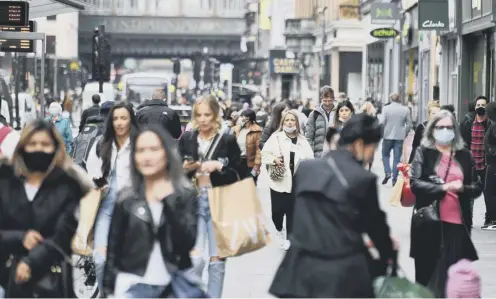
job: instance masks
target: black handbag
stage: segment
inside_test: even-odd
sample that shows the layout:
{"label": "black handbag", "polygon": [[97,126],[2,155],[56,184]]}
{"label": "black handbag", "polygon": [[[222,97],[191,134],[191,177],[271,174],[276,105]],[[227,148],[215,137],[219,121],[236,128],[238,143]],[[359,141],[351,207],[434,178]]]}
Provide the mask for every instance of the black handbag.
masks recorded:
{"label": "black handbag", "polygon": [[[440,222],[439,207],[439,200],[435,200],[434,202],[430,204],[415,211],[414,209],[412,217],[412,226],[417,227],[430,224],[434,224]],[[430,176],[429,179],[432,182],[441,185],[445,183],[448,177],[451,166],[453,151],[451,151],[450,154],[448,165],[445,176],[444,181],[436,175]]]}

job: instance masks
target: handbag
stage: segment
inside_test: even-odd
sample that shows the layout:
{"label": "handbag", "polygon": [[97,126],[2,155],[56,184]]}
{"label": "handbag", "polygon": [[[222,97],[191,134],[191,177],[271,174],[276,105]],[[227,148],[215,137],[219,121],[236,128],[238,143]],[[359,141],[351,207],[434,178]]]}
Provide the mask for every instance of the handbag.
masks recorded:
{"label": "handbag", "polygon": [[[417,210],[414,209],[412,217],[412,226],[417,227],[422,226],[426,224],[431,224],[435,223],[440,222],[439,207],[439,200],[435,200],[434,202],[428,205]],[[440,185],[445,183],[448,177],[453,155],[453,151],[451,151],[445,176],[444,180],[442,180],[436,175],[430,176],[429,179],[432,182]]]}
{"label": "handbag", "polygon": [[[285,174],[286,169],[284,166],[274,165],[267,165],[267,171],[268,169],[270,179],[274,181],[279,181],[283,179]],[[282,150],[280,144],[279,138],[277,137],[276,136],[279,147],[279,150],[282,156]]]}

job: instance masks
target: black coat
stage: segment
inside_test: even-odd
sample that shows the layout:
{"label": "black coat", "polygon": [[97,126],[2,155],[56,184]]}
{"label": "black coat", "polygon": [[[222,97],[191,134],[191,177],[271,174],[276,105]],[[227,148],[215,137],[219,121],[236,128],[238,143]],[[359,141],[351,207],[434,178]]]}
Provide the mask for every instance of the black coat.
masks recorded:
{"label": "black coat", "polygon": [[145,197],[144,186],[137,193],[129,189],[120,192],[114,210],[110,227],[107,251],[107,258],[104,273],[104,294],[114,294],[116,276],[120,272],[130,273],[141,276],[145,274],[149,259],[155,240],[159,240],[166,267],[170,273],[192,267],[189,253],[193,248],[196,240],[197,218],[197,211],[196,190],[185,190],[180,194],[174,194],[167,196],[164,200],[164,208],[158,228],[154,225],[151,213]]}
{"label": "black coat", "polygon": [[[59,168],[55,168],[45,179],[33,201],[29,201],[25,193],[24,180],[14,175],[12,167],[4,164],[0,166],[0,259],[2,283],[10,297],[33,297],[33,293],[28,285],[17,285],[8,279],[15,279],[11,275],[11,269],[5,266],[8,258],[12,255],[28,264],[31,269],[31,278],[30,282],[34,282],[49,272],[51,267],[59,264],[62,259],[61,254],[48,244],[41,243],[30,252],[25,249],[23,245],[24,236],[28,230],[36,230],[43,236],[45,240],[49,239],[65,251],[67,255],[71,256],[71,242],[78,225],[75,215],[80,200],[87,191],[75,178]],[[69,286],[72,286],[72,268],[71,271],[66,271],[65,275]],[[62,297],[73,295],[72,287],[59,295]]]}
{"label": "black coat", "polygon": [[94,104],[93,106],[89,108],[84,110],[81,116],[81,119],[79,129],[80,134],[86,124],[87,119],[90,117],[99,115],[100,111],[100,107],[98,104]]}
{"label": "black coat", "polygon": [[170,135],[175,139],[177,139],[181,136],[182,132],[181,124],[179,116],[176,111],[172,109],[166,104],[164,100],[151,100],[147,101],[139,107],[136,116],[140,125],[146,125],[150,124],[156,125],[160,125],[167,130]]}
{"label": "black coat", "polygon": [[[222,138],[212,156],[212,160],[219,160],[227,163],[221,171],[216,171],[210,174],[211,183],[213,187],[229,185],[235,182],[240,178],[243,178],[246,165],[242,165],[241,160],[241,152],[235,136],[225,133],[220,137]],[[198,130],[193,130],[195,131],[186,132],[182,135],[179,141],[179,150],[182,157],[191,156],[195,161],[199,161],[198,146]],[[188,173],[188,177],[192,178],[196,171]]]}
{"label": "black coat", "polygon": [[[376,176],[367,170],[355,160],[350,152],[342,150],[328,152],[323,158],[301,162],[295,176],[295,194],[296,200],[292,234],[290,236],[291,245],[276,274],[270,290],[273,295],[280,297],[328,298],[341,297],[373,297],[371,277],[367,261],[367,250],[363,242],[362,233],[367,233],[377,248],[383,261],[395,256],[385,215],[379,206]],[[332,163],[329,157],[333,158]]]}
{"label": "black coat", "polygon": [[[416,197],[415,209],[419,209],[427,206],[433,203],[434,201],[443,199],[446,194],[441,185],[430,182],[429,177],[436,174],[437,167],[441,158],[441,153],[437,150],[421,146],[417,149],[415,158],[412,164],[411,175],[411,188]],[[463,192],[458,194],[461,210],[462,220],[469,233],[472,225],[472,216],[471,201],[482,193],[482,187],[478,176],[475,169],[475,163],[469,150],[463,149],[455,152],[452,162],[458,163],[463,172],[464,177],[463,186]],[[412,224],[411,231],[410,257],[414,258],[420,256],[429,256],[436,255],[440,252],[441,244],[441,230],[440,223],[430,226],[415,228]]]}

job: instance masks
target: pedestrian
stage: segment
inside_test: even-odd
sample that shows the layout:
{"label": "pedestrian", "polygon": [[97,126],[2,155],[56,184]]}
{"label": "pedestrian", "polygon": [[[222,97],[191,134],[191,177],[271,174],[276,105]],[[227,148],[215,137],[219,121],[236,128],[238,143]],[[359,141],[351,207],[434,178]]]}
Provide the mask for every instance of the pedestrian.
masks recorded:
{"label": "pedestrian", "polygon": [[9,125],[4,117],[0,115],[0,157],[3,156],[9,159],[13,156],[15,149],[20,138],[20,134],[12,128]]}
{"label": "pedestrian", "polygon": [[448,279],[446,289],[446,298],[481,298],[481,284],[480,277],[476,269],[471,261],[463,259],[450,267],[448,271]]}
{"label": "pedestrian", "polygon": [[206,241],[208,241],[208,254],[209,258],[208,277],[208,284],[207,288],[209,296],[216,298],[220,298],[222,294],[226,268],[225,259],[218,256],[217,246],[208,197],[209,190],[213,187],[230,185],[243,177],[243,168],[241,164],[241,152],[234,135],[225,133],[222,129],[222,120],[220,114],[220,107],[216,98],[212,96],[203,96],[196,101],[193,107],[193,119],[192,124],[193,130],[184,133],[179,140],[179,151],[183,159],[183,167],[189,178],[194,180],[199,190],[198,203],[198,234],[196,243],[191,254],[194,265],[199,264],[206,252],[204,248]]}
{"label": "pedestrian", "polygon": [[422,285],[430,287],[438,298],[444,298],[446,280],[449,267],[463,258],[474,261],[478,259],[477,253],[470,235],[472,222],[471,201],[482,193],[479,177],[473,170],[474,161],[470,152],[464,147],[464,143],[454,117],[449,111],[441,110],[428,122],[421,145],[417,150],[411,169],[411,189],[416,197],[414,211],[430,206],[437,202],[439,222],[417,221],[419,217],[413,216],[412,221],[410,255],[415,261],[415,269],[416,281]]}
{"label": "pedestrian", "polygon": [[[391,103],[383,108],[383,120],[384,134],[382,146],[382,159],[384,168],[385,176],[381,184],[385,185],[392,177],[392,185],[395,185],[398,175],[397,165],[400,163],[403,152],[403,143],[406,137],[410,133],[412,123],[410,110],[400,103],[400,98],[398,94],[393,94],[391,97]],[[391,170],[391,167],[390,155],[392,150],[393,152],[393,166]]]}
{"label": "pedestrian", "polygon": [[181,124],[179,116],[176,111],[175,111],[168,106],[166,101],[167,101],[165,93],[163,89],[157,89],[153,94],[151,100],[147,101],[141,105],[136,115],[139,124],[143,126],[146,125],[161,125],[170,133],[173,138],[177,139],[181,136],[182,132]]}
{"label": "pedestrian", "polygon": [[355,112],[354,106],[353,105],[350,101],[346,100],[343,101],[339,102],[336,108],[336,113],[334,114],[334,118],[332,123],[331,126],[337,128],[339,132],[343,127],[346,122],[347,121],[348,121]]}
{"label": "pedestrian", "polygon": [[241,151],[241,163],[246,169],[245,173],[252,176],[256,183],[261,167],[261,150],[259,146],[262,129],[256,122],[256,112],[250,109],[247,109],[241,113],[241,125],[234,126],[234,133]]}
{"label": "pedestrian", "polygon": [[[461,133],[466,146],[470,150],[475,161],[475,168],[477,173],[481,179],[482,186],[485,186],[486,170],[486,166],[484,146],[484,137],[489,126],[489,122],[486,113],[486,106],[489,102],[485,96],[479,96],[475,101],[475,116],[469,119],[467,118],[461,125]],[[496,219],[491,219],[487,207],[491,206],[486,197],[484,191],[483,193],[486,209],[484,225],[480,228],[484,230],[491,229],[496,223]]]}
{"label": "pedestrian", "polygon": [[106,127],[103,135],[99,141],[95,143],[90,151],[86,165],[89,178],[95,182],[96,187],[101,188],[108,189],[104,198],[102,199],[95,222],[94,247],[93,254],[96,276],[100,291],[103,293],[103,268],[105,264],[108,239],[108,233],[117,195],[118,192],[131,185],[131,142],[137,134],[138,124],[132,108],[129,104],[123,103],[116,103],[112,108],[106,122]]}
{"label": "pedestrian", "polygon": [[[283,169],[283,175],[276,178],[269,176],[269,182],[271,201],[272,220],[277,231],[277,235],[282,249],[288,250],[291,244],[289,238],[293,228],[294,200],[294,177],[299,165],[302,161],[315,158],[309,143],[305,138],[300,130],[298,115],[291,110],[283,115],[278,130],[273,133],[261,151],[262,161],[263,165],[269,166],[269,175],[270,173],[270,167],[279,167]],[[286,216],[286,230],[283,229],[283,224],[284,216]]]}
{"label": "pedestrian", "polygon": [[[484,147],[486,167],[486,175],[485,182],[489,182],[483,186],[486,202],[486,207],[488,218],[492,219],[496,219],[496,184],[494,184],[494,179],[496,175],[496,102],[490,102],[486,107],[487,115],[490,122],[484,138]],[[496,230],[496,221],[492,220],[486,227],[485,230]]]}
{"label": "pedestrian", "polygon": [[438,102],[436,101],[430,101],[428,105],[427,111],[428,115],[428,120],[420,124],[416,127],[411,147],[411,151],[408,162],[410,164],[412,163],[417,149],[420,145],[427,125],[429,120],[440,111],[440,106]]}
{"label": "pedestrian", "polygon": [[160,126],[152,126],[142,130],[131,144],[133,186],[125,189],[118,196],[111,222],[104,278],[104,293],[116,298],[166,298],[172,295],[171,285],[176,275],[192,266],[189,254],[193,248],[196,240],[197,226],[196,212],[197,212],[196,190],[184,174],[181,160],[175,148],[173,139],[167,131]]}
{"label": "pedestrian", "polygon": [[67,153],[72,154],[72,145],[73,141],[72,130],[72,126],[69,120],[62,116],[62,106],[56,102],[52,102],[49,107],[49,112],[50,116],[46,119],[54,124],[62,138],[63,138]]}
{"label": "pedestrian", "polygon": [[260,141],[260,149],[262,149],[267,141],[270,137],[280,126],[281,121],[283,114],[287,112],[289,109],[288,105],[284,102],[280,102],[275,105],[272,110],[271,116],[267,124],[263,130]]}
{"label": "pedestrian", "polygon": [[92,185],[81,170],[73,164],[65,149],[64,141],[53,124],[43,120],[36,120],[25,126],[10,162],[3,160],[0,165],[0,234],[0,273],[2,287],[6,290],[6,298],[68,298],[74,296],[72,286],[72,270],[65,260],[71,252],[71,242],[78,225],[75,212],[81,198],[91,189]]}
{"label": "pedestrian", "polygon": [[321,105],[315,108],[309,115],[304,134],[311,146],[315,157],[320,157],[322,155],[327,129],[333,121],[334,115],[334,100],[335,102],[334,91],[330,86],[325,86],[321,88],[320,93]]}
{"label": "pedestrian", "polygon": [[292,244],[277,271],[269,291],[273,295],[280,298],[370,298],[374,297],[368,254],[362,235],[368,233],[379,253],[384,271],[387,261],[396,257],[385,214],[380,208],[377,189],[376,176],[364,168],[374,155],[377,146],[381,138],[382,130],[378,121],[370,116],[361,114],[352,117],[344,126],[339,141],[338,149],[327,153],[324,157],[301,162],[294,181],[296,202],[292,233],[290,237]]}
{"label": "pedestrian", "polygon": [[99,94],[93,94],[92,99],[93,104],[91,107],[84,110],[81,116],[80,124],[79,129],[79,133],[81,133],[83,129],[86,124],[86,122],[89,117],[99,115],[100,111],[100,103],[101,99]]}

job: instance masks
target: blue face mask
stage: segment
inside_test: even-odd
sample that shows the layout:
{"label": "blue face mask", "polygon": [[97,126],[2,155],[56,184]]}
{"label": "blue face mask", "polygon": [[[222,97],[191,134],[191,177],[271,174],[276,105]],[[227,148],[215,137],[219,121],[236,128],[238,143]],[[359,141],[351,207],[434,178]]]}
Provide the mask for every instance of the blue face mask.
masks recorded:
{"label": "blue face mask", "polygon": [[454,130],[450,129],[442,128],[444,129],[435,129],[433,135],[436,141],[439,145],[447,145],[451,144],[455,137],[455,134]]}

